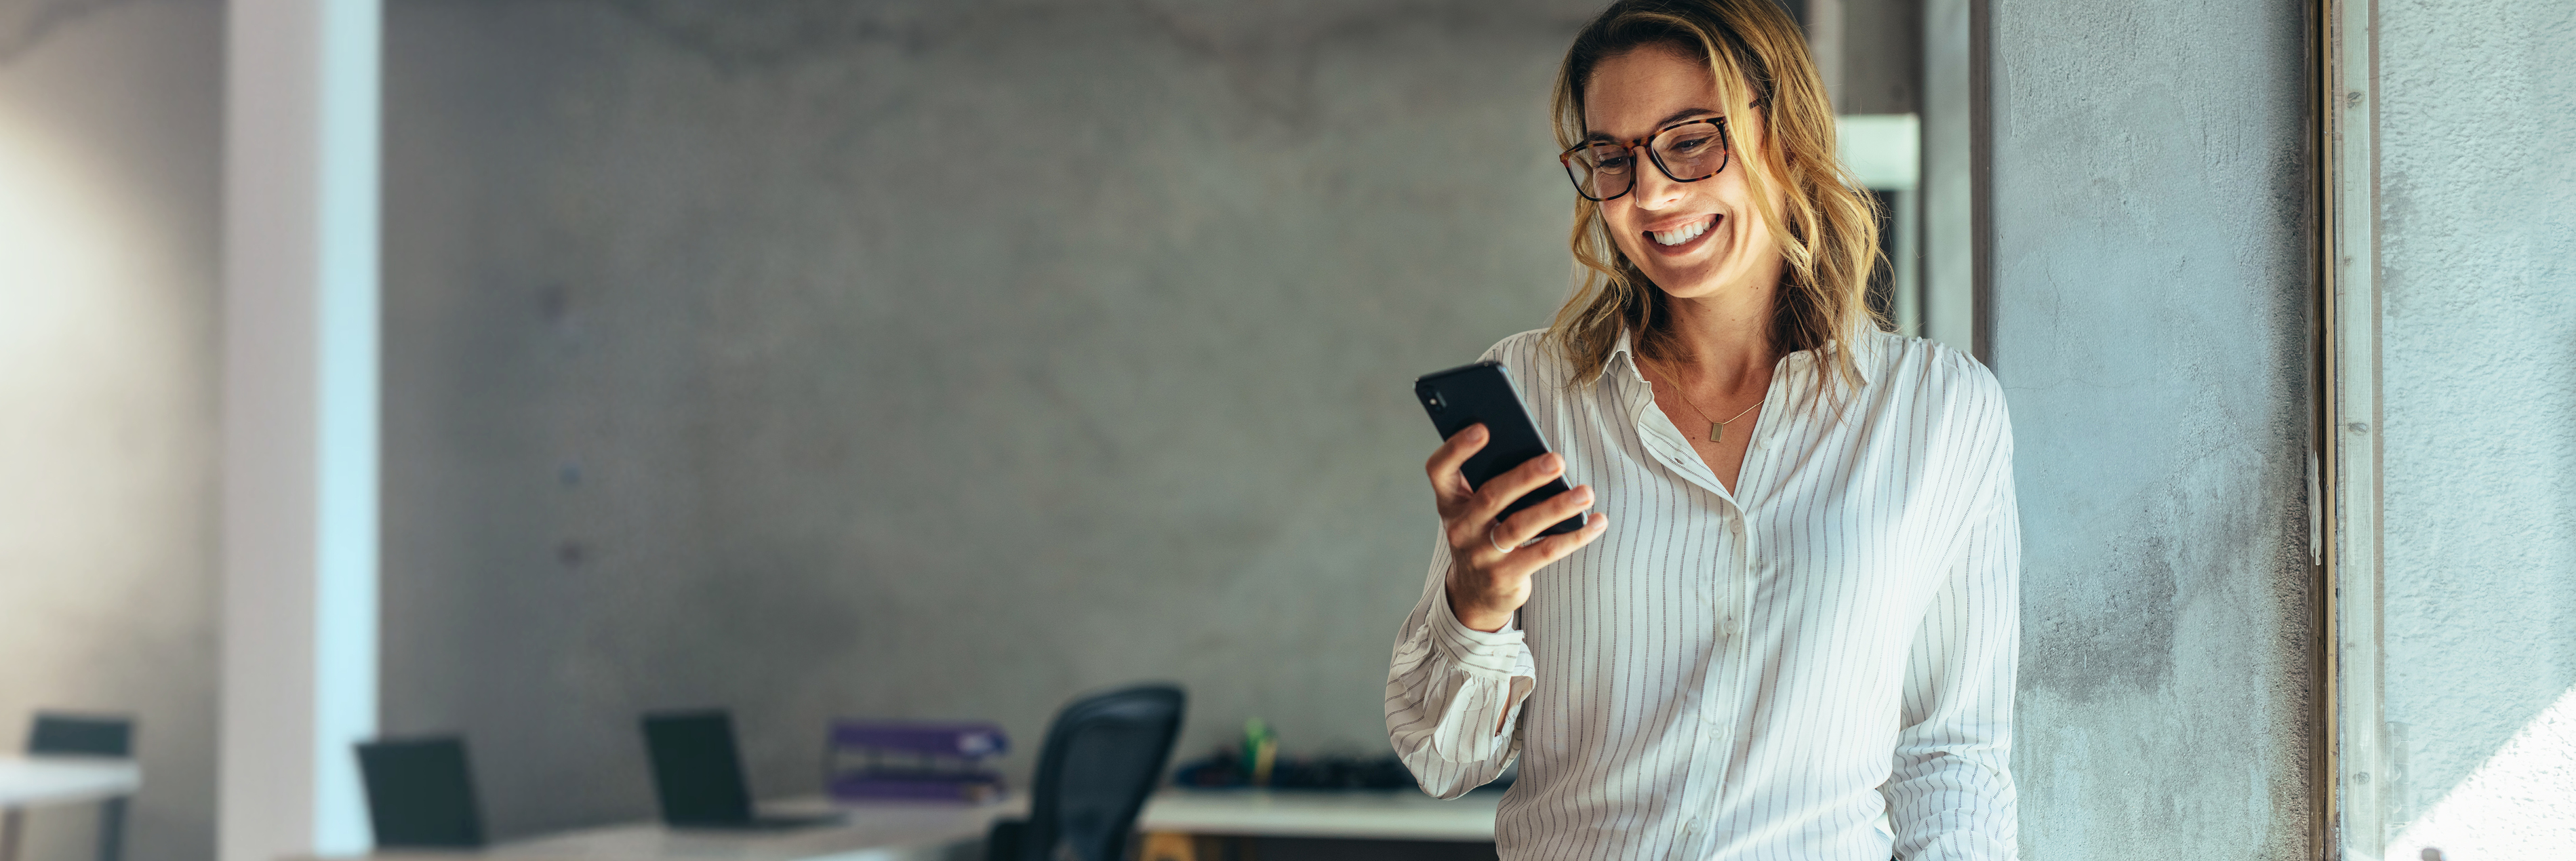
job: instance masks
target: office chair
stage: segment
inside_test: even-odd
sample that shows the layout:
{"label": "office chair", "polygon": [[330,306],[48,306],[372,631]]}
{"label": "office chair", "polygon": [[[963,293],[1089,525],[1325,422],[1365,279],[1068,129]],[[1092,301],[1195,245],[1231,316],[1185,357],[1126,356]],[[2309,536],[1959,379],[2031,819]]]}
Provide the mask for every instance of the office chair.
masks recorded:
{"label": "office chair", "polygon": [[[38,712],[23,748],[31,756],[83,756],[131,759],[134,721],[127,717]],[[129,797],[119,796],[103,800],[100,807],[98,854],[99,861],[117,861],[121,857],[123,825],[129,803]],[[14,855],[18,813],[12,810],[6,827],[8,853]]]}
{"label": "office chair", "polygon": [[987,861],[1120,861],[1144,803],[1160,781],[1183,719],[1187,695],[1176,686],[1149,683],[1082,698],[1063,709],[1049,728],[1031,790],[1032,806],[1030,819],[997,821],[988,835]]}
{"label": "office chair", "polygon": [[85,756],[130,758],[134,722],[129,718],[110,716],[89,716],[39,711],[31,728],[25,748],[26,753],[34,755]]}
{"label": "office chair", "polygon": [[359,743],[356,747],[377,847],[476,848],[485,843],[463,739],[449,736]]}

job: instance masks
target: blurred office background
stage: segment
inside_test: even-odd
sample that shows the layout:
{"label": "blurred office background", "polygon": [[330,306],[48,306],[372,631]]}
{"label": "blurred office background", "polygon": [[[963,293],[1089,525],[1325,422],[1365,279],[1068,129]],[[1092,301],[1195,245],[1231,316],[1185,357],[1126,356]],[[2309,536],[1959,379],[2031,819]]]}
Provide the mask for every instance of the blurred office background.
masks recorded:
{"label": "blurred office background", "polygon": [[[1567,200],[1544,110],[1555,62],[1597,2],[825,2],[386,0],[382,34],[380,730],[468,734],[493,832],[511,837],[652,815],[634,715],[663,707],[731,706],[760,795],[815,793],[822,722],[836,716],[996,719],[1023,744],[1009,766],[1024,775],[1048,715],[1074,693],[1139,678],[1179,680],[1193,698],[1179,757],[1207,753],[1259,716],[1302,752],[1383,752],[1382,681],[1392,632],[1420,591],[1433,528],[1418,468],[1433,439],[1405,384],[1546,320],[1568,288]],[[2309,497],[2315,218],[2311,10],[2291,3],[1795,2],[1867,154],[1898,240],[1884,303],[1898,324],[1991,361],[2014,398],[2027,549],[2019,775],[2028,858],[2115,858],[2149,845],[2206,858],[2303,858],[2317,843],[2320,653]],[[145,781],[128,824],[135,861],[216,858],[226,6],[211,0],[0,0],[0,745],[40,707],[132,714]],[[2500,858],[2564,835],[2576,758],[2576,519],[2557,480],[2576,471],[2568,327],[2576,322],[2576,81],[2555,62],[2576,39],[2576,12],[2547,0],[2454,0],[2381,8],[2375,58],[2384,385],[2371,439],[2384,463],[2386,717],[2397,758],[2389,818]],[[88,811],[31,815],[28,861],[87,857]]]}

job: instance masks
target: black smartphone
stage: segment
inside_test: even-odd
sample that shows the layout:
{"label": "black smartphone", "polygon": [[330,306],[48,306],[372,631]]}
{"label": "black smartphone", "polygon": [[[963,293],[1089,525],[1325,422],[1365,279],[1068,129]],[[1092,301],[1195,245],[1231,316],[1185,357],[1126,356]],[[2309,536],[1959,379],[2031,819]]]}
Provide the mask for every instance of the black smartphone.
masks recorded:
{"label": "black smartphone", "polygon": [[[1461,466],[1464,478],[1474,488],[1550,450],[1524,405],[1506,366],[1497,361],[1483,361],[1418,377],[1415,393],[1444,440],[1471,426],[1484,423],[1490,434],[1487,444]],[[1506,505],[1501,516],[1505,517],[1572,488],[1562,475]],[[1587,523],[1588,513],[1581,513],[1542,529],[1540,535],[1555,535],[1575,531]]]}

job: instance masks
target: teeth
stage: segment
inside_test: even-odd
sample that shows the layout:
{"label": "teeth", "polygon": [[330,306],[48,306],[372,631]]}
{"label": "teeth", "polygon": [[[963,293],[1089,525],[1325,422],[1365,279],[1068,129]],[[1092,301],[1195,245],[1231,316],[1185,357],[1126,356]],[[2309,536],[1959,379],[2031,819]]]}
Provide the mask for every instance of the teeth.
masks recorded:
{"label": "teeth", "polygon": [[1668,246],[1683,243],[1695,238],[1707,231],[1715,219],[1710,219],[1697,222],[1679,229],[1668,231],[1649,232],[1651,236],[1660,244]]}

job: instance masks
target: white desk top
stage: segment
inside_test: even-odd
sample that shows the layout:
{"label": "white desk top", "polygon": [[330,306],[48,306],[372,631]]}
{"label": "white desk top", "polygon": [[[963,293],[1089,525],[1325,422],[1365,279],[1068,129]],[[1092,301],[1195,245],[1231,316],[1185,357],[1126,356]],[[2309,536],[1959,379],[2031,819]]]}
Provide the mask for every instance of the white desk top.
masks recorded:
{"label": "white desk top", "polygon": [[1493,841],[1501,792],[1474,792],[1454,800],[1436,800],[1416,790],[1324,791],[1211,790],[1164,789],[1151,800],[1136,826],[1142,832],[1179,832],[1212,835],[1406,840]]}
{"label": "white desk top", "polygon": [[[369,856],[380,861],[455,861],[467,857],[505,861],[942,861],[980,841],[994,819],[1027,815],[1026,795],[1017,793],[1005,801],[982,805],[875,802],[840,806],[850,817],[840,826],[769,831],[672,830],[656,822],[615,825],[498,844],[476,853],[383,849]],[[1151,799],[1136,828],[1144,832],[1180,832],[1206,835],[1413,840],[1491,841],[1500,792],[1480,792],[1452,801],[1435,800],[1412,789],[1383,791],[1164,790]],[[763,806],[770,813],[806,813],[829,809],[819,798]]]}
{"label": "white desk top", "polygon": [[[498,844],[481,855],[511,861],[641,861],[645,859],[689,859],[693,861],[932,861],[946,858],[955,849],[981,839],[995,818],[1025,814],[1025,801],[1007,801],[986,805],[878,803],[844,806],[848,818],[842,825],[765,831],[675,830],[654,822],[609,826]],[[772,814],[811,813],[829,809],[817,799],[763,806]]]}
{"label": "white desk top", "polygon": [[105,758],[58,756],[24,757],[0,756],[0,808],[77,803],[130,795],[139,789],[141,777],[139,767],[133,760]]}

